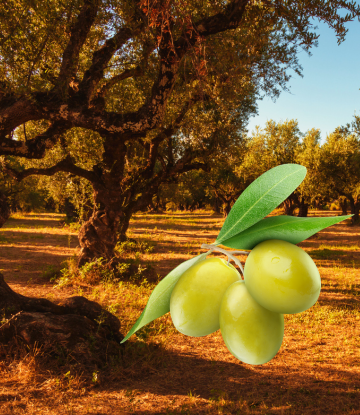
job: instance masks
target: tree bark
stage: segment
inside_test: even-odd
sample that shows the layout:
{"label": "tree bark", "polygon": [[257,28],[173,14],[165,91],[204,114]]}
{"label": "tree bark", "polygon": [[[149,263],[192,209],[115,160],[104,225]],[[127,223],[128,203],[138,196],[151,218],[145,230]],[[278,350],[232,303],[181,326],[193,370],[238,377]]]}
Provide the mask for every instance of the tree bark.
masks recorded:
{"label": "tree bark", "polygon": [[53,303],[46,299],[25,297],[14,292],[6,283],[2,274],[0,272],[0,308],[3,316],[7,321],[0,326],[0,342],[3,346],[0,354],[4,353],[6,355],[23,346],[28,349],[36,346],[41,348],[44,356],[57,357],[63,359],[64,364],[80,364],[85,367],[104,366],[111,355],[118,356],[121,350],[120,341],[124,338],[120,332],[120,323],[118,319],[98,304],[83,297],[78,296],[69,298],[58,304]]}
{"label": "tree bark", "polygon": [[100,181],[93,184],[94,192],[94,209],[90,219],[83,224],[78,235],[81,250],[78,260],[78,266],[80,267],[98,258],[103,258],[109,262],[110,266],[115,266],[118,262],[115,256],[114,249],[118,241],[123,242],[128,239],[126,234],[129,227],[130,219],[135,212],[147,207],[157,189],[148,189],[148,193],[144,193],[134,203],[132,200],[132,195],[124,192],[120,187],[115,185],[121,181],[117,174],[112,174]]}
{"label": "tree bark", "polygon": [[[78,266],[80,267],[89,262],[101,257],[109,261],[113,260],[114,256],[114,249],[118,240],[117,233],[119,227],[121,212],[117,211],[111,211],[110,209],[106,208],[99,210],[95,208],[92,215],[89,220],[82,225],[78,237],[81,250],[78,260]],[[125,225],[122,229],[124,230]]]}

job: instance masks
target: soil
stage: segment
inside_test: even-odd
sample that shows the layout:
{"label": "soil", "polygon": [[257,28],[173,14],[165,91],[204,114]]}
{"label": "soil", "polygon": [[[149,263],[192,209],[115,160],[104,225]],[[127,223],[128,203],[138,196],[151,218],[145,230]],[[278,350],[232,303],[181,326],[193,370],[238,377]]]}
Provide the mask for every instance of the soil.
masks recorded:
{"label": "soil", "polygon": [[[91,381],[85,380],[79,372],[53,372],[51,365],[47,367],[38,363],[41,347],[30,351],[9,362],[0,362],[0,414],[173,414],[247,414],[360,414],[360,229],[343,222],[322,231],[300,244],[315,260],[322,278],[322,290],[318,303],[305,313],[285,316],[285,337],[279,353],[267,364],[255,366],[242,363],[228,352],[219,331],[201,338],[186,337],[176,331],[168,314],[150,324],[125,343],[124,361],[109,367],[107,371],[95,371]],[[53,301],[80,294],[99,302],[120,319],[123,335],[129,330],[140,314],[154,285],[144,283],[109,285],[56,287],[56,282],[49,279],[62,267],[65,260],[78,253],[77,233],[62,225],[63,216],[57,214],[44,213],[14,216],[0,230],[0,270],[11,288],[22,295],[47,298]],[[153,249],[141,254],[141,260],[152,265],[160,279],[180,263],[201,252],[200,244],[213,242],[223,223],[223,218],[204,211],[194,213],[180,212],[136,215],[131,223],[129,236],[142,242]],[[315,216],[337,215],[341,212],[309,212]]]}

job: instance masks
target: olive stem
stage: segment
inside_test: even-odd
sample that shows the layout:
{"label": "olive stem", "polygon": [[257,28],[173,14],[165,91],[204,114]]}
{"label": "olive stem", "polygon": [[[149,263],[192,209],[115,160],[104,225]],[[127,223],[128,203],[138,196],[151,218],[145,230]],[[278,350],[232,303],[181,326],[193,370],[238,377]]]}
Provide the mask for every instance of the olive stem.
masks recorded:
{"label": "olive stem", "polygon": [[228,262],[227,260],[228,264],[231,258],[240,269],[243,276],[244,274],[244,270],[242,265],[239,259],[232,255],[235,254],[244,254],[248,255],[250,252],[244,251],[231,251],[231,253],[228,251],[215,245],[203,244],[202,243],[201,248],[210,250],[209,253],[213,252],[211,251],[216,251],[220,252],[224,254],[228,257]]}

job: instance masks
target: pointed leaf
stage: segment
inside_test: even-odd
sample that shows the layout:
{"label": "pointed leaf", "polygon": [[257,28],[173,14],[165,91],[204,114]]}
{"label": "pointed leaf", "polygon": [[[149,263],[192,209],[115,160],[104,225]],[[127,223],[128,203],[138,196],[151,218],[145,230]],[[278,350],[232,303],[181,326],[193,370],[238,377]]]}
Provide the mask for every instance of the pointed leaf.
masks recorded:
{"label": "pointed leaf", "polygon": [[352,215],[332,217],[311,217],[307,218],[288,216],[276,216],[264,219],[237,235],[229,239],[222,242],[223,246],[239,249],[251,249],[261,242],[270,239],[278,239],[287,241],[294,244],[301,242],[321,230],[327,227],[342,221],[352,216]]}
{"label": "pointed leaf", "polygon": [[249,185],[234,204],[214,244],[219,244],[228,239],[236,235],[253,225],[266,216],[290,195],[301,183],[305,177],[307,169],[303,166],[295,164],[285,164],[276,167],[266,172]]}
{"label": "pointed leaf", "polygon": [[159,283],[152,292],[149,298],[146,306],[142,313],[131,329],[121,343],[123,343],[133,334],[142,327],[159,317],[160,317],[170,311],[170,299],[173,288],[183,273],[193,265],[205,259],[208,254],[208,251],[182,263],[174,269],[163,279]]}

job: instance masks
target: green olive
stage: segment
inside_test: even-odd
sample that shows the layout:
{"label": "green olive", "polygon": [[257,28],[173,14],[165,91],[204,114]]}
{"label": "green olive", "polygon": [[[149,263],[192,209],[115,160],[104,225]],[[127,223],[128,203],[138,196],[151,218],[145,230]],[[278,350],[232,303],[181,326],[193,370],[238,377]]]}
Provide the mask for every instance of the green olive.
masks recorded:
{"label": "green olive", "polygon": [[311,307],[317,300],[319,296],[321,288],[321,281],[319,272],[314,262],[308,254],[297,246],[288,242],[281,240],[267,240],[257,245],[251,252],[246,261],[244,271],[244,278],[247,289],[253,298],[261,305],[265,308],[271,311],[283,314],[299,313]]}
{"label": "green olive", "polygon": [[222,336],[229,351],[238,359],[246,363],[254,365],[264,364],[273,358],[281,347],[284,331],[284,318],[282,314],[272,312],[264,308],[255,301],[248,291],[244,282],[240,281],[232,284],[226,291],[223,298],[220,309],[220,327]]}
{"label": "green olive", "polygon": [[219,319],[219,311],[222,298],[226,290],[232,283],[241,279],[237,270],[230,264],[228,265],[223,259],[217,258],[210,258],[192,266],[182,275],[173,289],[170,301],[170,312],[172,320],[177,330],[186,335],[197,337],[207,335],[214,332],[220,328]]}

